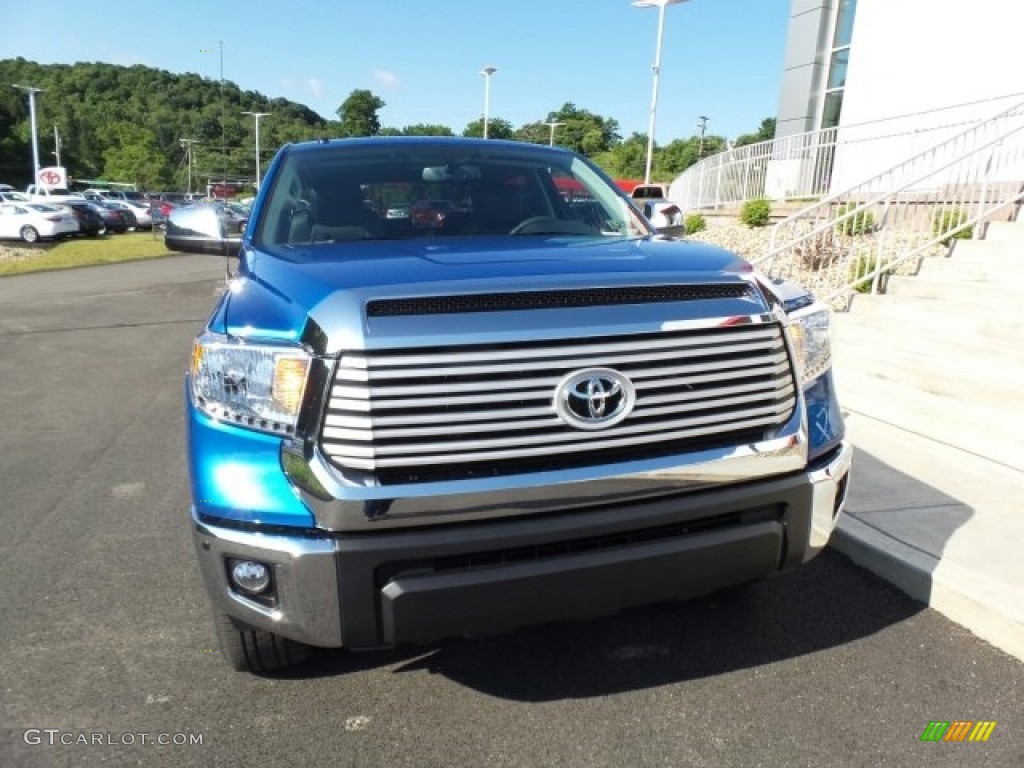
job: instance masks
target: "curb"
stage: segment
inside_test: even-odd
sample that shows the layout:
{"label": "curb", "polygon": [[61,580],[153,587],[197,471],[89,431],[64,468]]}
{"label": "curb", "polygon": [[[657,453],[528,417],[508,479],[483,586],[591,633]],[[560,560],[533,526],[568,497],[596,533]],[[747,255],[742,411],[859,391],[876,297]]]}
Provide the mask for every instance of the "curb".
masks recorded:
{"label": "curb", "polygon": [[889,582],[913,598],[929,606],[984,640],[1020,661],[1024,661],[1024,616],[1015,616],[984,597],[985,580],[977,574],[943,561],[891,537],[845,512],[830,541],[830,546],[850,558],[853,562]]}

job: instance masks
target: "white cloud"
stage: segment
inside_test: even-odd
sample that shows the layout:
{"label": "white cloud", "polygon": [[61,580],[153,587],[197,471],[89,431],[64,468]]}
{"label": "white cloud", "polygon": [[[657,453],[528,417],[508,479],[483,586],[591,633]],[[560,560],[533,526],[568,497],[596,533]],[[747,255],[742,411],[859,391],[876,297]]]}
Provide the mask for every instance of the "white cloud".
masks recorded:
{"label": "white cloud", "polygon": [[325,89],[323,82],[317,78],[309,78],[306,83],[306,88],[314,97],[319,98],[323,96]]}
{"label": "white cloud", "polygon": [[400,81],[398,75],[388,70],[378,69],[373,72],[373,77],[374,83],[380,87],[389,89],[397,87]]}

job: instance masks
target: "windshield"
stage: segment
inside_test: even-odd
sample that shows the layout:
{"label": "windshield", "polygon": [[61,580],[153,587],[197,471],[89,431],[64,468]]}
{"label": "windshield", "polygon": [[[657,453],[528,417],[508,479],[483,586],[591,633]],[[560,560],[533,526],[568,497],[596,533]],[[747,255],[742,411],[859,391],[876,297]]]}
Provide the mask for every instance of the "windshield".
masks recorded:
{"label": "windshield", "polygon": [[615,187],[594,167],[577,155],[526,144],[387,140],[354,144],[345,143],[296,149],[283,157],[267,193],[254,239],[260,245],[293,245],[351,241],[407,239],[428,237],[547,236],[582,238],[633,237],[651,235],[649,227]]}

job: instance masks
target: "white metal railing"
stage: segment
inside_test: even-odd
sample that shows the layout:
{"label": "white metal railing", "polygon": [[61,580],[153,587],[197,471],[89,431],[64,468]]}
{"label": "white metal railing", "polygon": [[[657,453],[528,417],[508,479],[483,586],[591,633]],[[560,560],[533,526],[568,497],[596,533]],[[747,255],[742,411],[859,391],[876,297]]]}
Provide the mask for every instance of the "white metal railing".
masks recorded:
{"label": "white metal railing", "polygon": [[727,150],[708,157],[689,168],[670,185],[669,198],[686,210],[715,207],[765,196],[771,187],[785,185],[779,197],[817,197],[827,192],[831,167],[836,145],[837,128],[798,134]]}
{"label": "white metal railing", "polygon": [[[887,166],[913,153],[918,146],[938,143],[946,137],[989,118],[992,114],[1020,101],[1024,94],[1012,94],[829,129],[791,135],[727,150],[703,159],[686,170],[670,184],[669,198],[684,210],[715,208],[760,197],[778,199],[813,200],[828,194],[836,186],[866,170],[866,176],[874,175],[870,168]],[[855,167],[841,163],[837,168],[837,155],[846,145],[872,145],[874,152],[860,152],[861,162]]]}
{"label": "white metal railing", "polygon": [[[774,225],[768,252],[752,262],[770,276],[792,279],[815,292],[819,298],[845,309],[855,292],[884,290],[885,277],[898,271],[915,271],[921,257],[940,250],[955,237],[968,237],[980,232],[983,224],[1024,200],[1024,103],[1021,103],[867,180],[825,198]],[[844,148],[834,160],[857,163],[856,152],[843,159]]]}

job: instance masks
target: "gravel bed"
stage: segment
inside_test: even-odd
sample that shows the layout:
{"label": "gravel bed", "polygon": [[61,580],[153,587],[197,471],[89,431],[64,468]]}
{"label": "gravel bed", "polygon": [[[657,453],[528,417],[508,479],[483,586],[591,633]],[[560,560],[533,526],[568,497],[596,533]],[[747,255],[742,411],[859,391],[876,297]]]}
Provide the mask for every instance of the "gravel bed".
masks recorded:
{"label": "gravel bed", "polygon": [[[835,236],[832,247],[826,250],[825,265],[819,268],[813,268],[811,259],[793,253],[780,255],[771,270],[767,263],[758,265],[760,269],[795,281],[822,297],[831,296],[842,290],[850,280],[858,260],[873,263],[879,251],[881,233],[853,236]],[[688,236],[688,239],[714,244],[735,252],[751,261],[756,261],[768,253],[772,227],[749,228],[735,220],[709,217],[706,230]],[[908,231],[884,233],[881,243],[881,255],[884,261],[894,260],[911,251],[930,237],[930,233]],[[922,257],[945,255],[947,248],[936,244],[916,257],[908,259],[893,270],[891,274],[912,274],[916,272]],[[837,306],[845,305],[846,299],[836,296]],[[812,250],[805,245],[806,252]]]}

